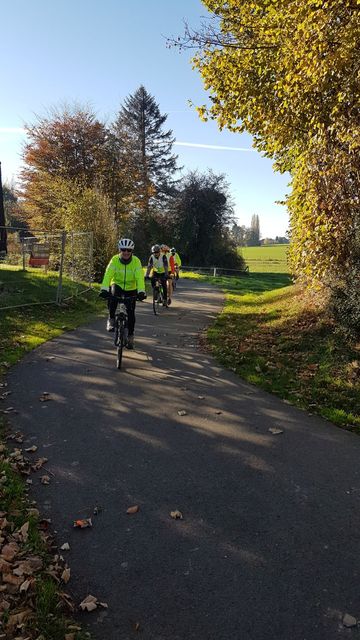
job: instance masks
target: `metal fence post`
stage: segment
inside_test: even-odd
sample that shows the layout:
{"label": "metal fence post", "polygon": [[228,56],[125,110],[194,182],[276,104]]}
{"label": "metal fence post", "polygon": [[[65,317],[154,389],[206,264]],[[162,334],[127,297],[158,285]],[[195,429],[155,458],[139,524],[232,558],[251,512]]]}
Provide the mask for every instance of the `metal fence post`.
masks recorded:
{"label": "metal fence post", "polygon": [[90,270],[89,277],[89,286],[91,287],[92,284],[94,280],[94,261],[93,250],[94,246],[93,239],[93,232],[90,232],[90,245],[89,250],[90,248],[89,255]]}
{"label": "metal fence post", "polygon": [[22,239],[22,270],[25,271],[26,271],[26,264],[25,247],[25,241],[23,237]]}
{"label": "metal fence post", "polygon": [[213,277],[216,277],[217,272],[217,268],[215,266],[213,269]]}
{"label": "metal fence post", "polygon": [[64,260],[66,241],[66,235],[67,237],[66,231],[63,231],[61,235],[61,256],[60,260],[59,279],[57,290],[56,298],[56,302],[57,304],[61,304],[62,294],[62,282],[63,272]]}

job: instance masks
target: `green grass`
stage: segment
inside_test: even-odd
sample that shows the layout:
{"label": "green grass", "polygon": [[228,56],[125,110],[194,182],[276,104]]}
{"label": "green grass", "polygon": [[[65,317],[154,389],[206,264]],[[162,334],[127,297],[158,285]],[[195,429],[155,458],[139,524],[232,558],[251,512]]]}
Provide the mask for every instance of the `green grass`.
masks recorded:
{"label": "green grass", "polygon": [[[39,301],[54,300],[56,295],[57,279],[50,273],[47,277],[44,273],[34,272],[24,272],[9,270],[4,270],[0,268],[0,281],[6,289],[6,299],[3,298],[0,291],[0,323],[1,327],[0,350],[0,375],[10,365],[18,361],[26,352],[59,335],[65,330],[70,330],[99,314],[105,309],[104,303],[97,298],[98,287],[94,285],[94,289],[70,300],[60,307],[56,305],[40,305],[9,309],[1,309],[1,307],[10,302],[15,304],[19,302],[15,288],[21,289],[21,299],[26,302],[35,300]],[[71,287],[75,286],[70,281],[64,280],[64,291],[66,295],[70,293]],[[13,297],[9,292],[13,290]]]}
{"label": "green grass", "polygon": [[270,273],[288,273],[289,269],[287,263],[287,254],[289,246],[290,245],[279,244],[275,245],[268,245],[256,247],[239,247],[238,251],[244,258],[249,267],[250,272],[255,273],[259,272]]}
{"label": "green grass", "polygon": [[208,342],[215,356],[221,364],[231,369],[247,381],[277,395],[295,405],[322,416],[340,426],[360,433],[359,399],[360,395],[360,344],[350,344],[321,310],[304,301],[304,292],[290,283],[290,277],[285,274],[250,274],[248,278],[200,278],[215,283],[224,290],[227,298],[224,309],[208,332]]}
{"label": "green grass", "polygon": [[[6,306],[10,306],[42,302],[55,302],[58,283],[59,281],[59,274],[55,272],[46,272],[40,269],[28,269],[25,271],[6,265],[0,264],[0,310]],[[84,290],[87,286],[83,283],[76,283],[67,277],[63,277],[62,292],[64,298],[68,297]]]}
{"label": "green grass", "polygon": [[[36,583],[34,593],[32,597],[34,615],[27,624],[27,631],[36,633],[30,637],[42,638],[44,640],[64,640],[66,635],[69,631],[70,620],[63,615],[59,593],[59,586],[52,577],[47,574],[47,568],[52,559],[48,548],[40,534],[38,518],[28,513],[29,508],[34,506],[29,500],[24,480],[13,467],[13,460],[9,457],[10,451],[6,450],[1,453],[0,466],[0,477],[6,477],[6,482],[2,484],[0,489],[1,509],[6,516],[9,528],[15,531],[28,522],[29,523],[28,538],[26,542],[17,541],[21,548],[21,556],[25,561],[28,556],[35,556],[43,558],[44,569],[35,574]],[[22,597],[26,599],[26,595],[17,594],[17,601],[13,603],[10,611],[5,611],[0,614],[0,629],[5,628],[11,613],[28,607],[28,603],[22,606]],[[0,439],[4,440],[6,431],[3,417],[0,417]],[[84,640],[90,636],[82,631],[76,631],[74,635],[76,640]],[[5,637],[15,638],[11,633]],[[20,636],[14,631],[16,637]]]}

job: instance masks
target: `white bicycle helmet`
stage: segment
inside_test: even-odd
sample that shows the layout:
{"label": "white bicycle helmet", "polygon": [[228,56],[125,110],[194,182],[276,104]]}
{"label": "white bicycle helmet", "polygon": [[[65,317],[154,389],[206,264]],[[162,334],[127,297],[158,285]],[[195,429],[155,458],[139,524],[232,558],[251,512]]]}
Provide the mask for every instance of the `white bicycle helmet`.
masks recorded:
{"label": "white bicycle helmet", "polygon": [[156,253],[160,252],[161,248],[160,249],[160,245],[156,244],[152,246],[151,251],[152,253]]}
{"label": "white bicycle helmet", "polygon": [[170,249],[171,253],[176,253],[176,249],[174,247]]}
{"label": "white bicycle helmet", "polygon": [[134,242],[131,239],[127,238],[121,238],[118,243],[118,247],[120,251],[126,249],[128,249],[133,250],[135,245],[134,246]]}

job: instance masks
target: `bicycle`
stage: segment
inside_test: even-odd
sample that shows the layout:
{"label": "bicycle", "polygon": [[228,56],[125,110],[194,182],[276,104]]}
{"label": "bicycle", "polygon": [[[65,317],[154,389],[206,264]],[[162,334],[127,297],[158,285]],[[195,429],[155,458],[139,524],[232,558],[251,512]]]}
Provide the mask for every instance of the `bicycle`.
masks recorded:
{"label": "bicycle", "polygon": [[162,284],[160,280],[156,279],[154,283],[153,290],[153,309],[154,315],[159,315],[164,307],[163,305],[164,301],[163,293],[162,288]]}
{"label": "bicycle", "polygon": [[175,292],[177,284],[176,276],[176,272],[174,275],[172,272],[171,276],[172,284],[172,289],[173,293]]}
{"label": "bicycle", "polygon": [[132,296],[125,296],[112,296],[117,300],[119,304],[118,309],[115,315],[114,338],[114,343],[117,350],[117,358],[116,363],[117,369],[121,369],[122,359],[123,353],[123,349],[127,342],[128,336],[128,312],[125,304],[125,300],[139,300],[138,295]]}

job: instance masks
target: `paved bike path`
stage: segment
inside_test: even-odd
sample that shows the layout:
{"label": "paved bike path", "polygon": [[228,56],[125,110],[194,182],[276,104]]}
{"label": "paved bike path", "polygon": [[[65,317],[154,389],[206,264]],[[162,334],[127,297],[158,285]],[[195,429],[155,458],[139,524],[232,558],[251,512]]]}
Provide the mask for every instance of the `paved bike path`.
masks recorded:
{"label": "paved bike path", "polygon": [[[136,351],[124,353],[124,371],[115,370],[115,354],[110,335],[105,333],[103,318],[41,346],[10,371],[8,378],[12,404],[19,412],[13,422],[26,436],[25,446],[39,445],[36,455],[47,456],[51,485],[43,486],[35,479],[32,491],[45,517],[51,517],[59,545],[69,541],[71,549],[65,553],[72,573],[69,587],[78,603],[90,593],[108,604],[108,609],[80,615],[98,640],[125,640],[138,637],[147,640],[326,640],[359,636],[358,630],[345,629],[341,619],[346,612],[360,618],[359,573],[360,499],[360,438],[296,409],[244,382],[197,348],[197,333],[210,323],[223,304],[221,292],[203,283],[180,281],[172,307],[156,319],[148,302],[137,306]],[[91,516],[93,529],[73,530],[73,519]],[[171,520],[170,511],[181,510],[184,520]],[[141,506],[134,516],[125,513],[131,505]],[[38,399],[45,390],[52,400],[42,403]],[[273,436],[271,426],[284,431]],[[101,506],[100,514],[93,515],[94,506]]]}

